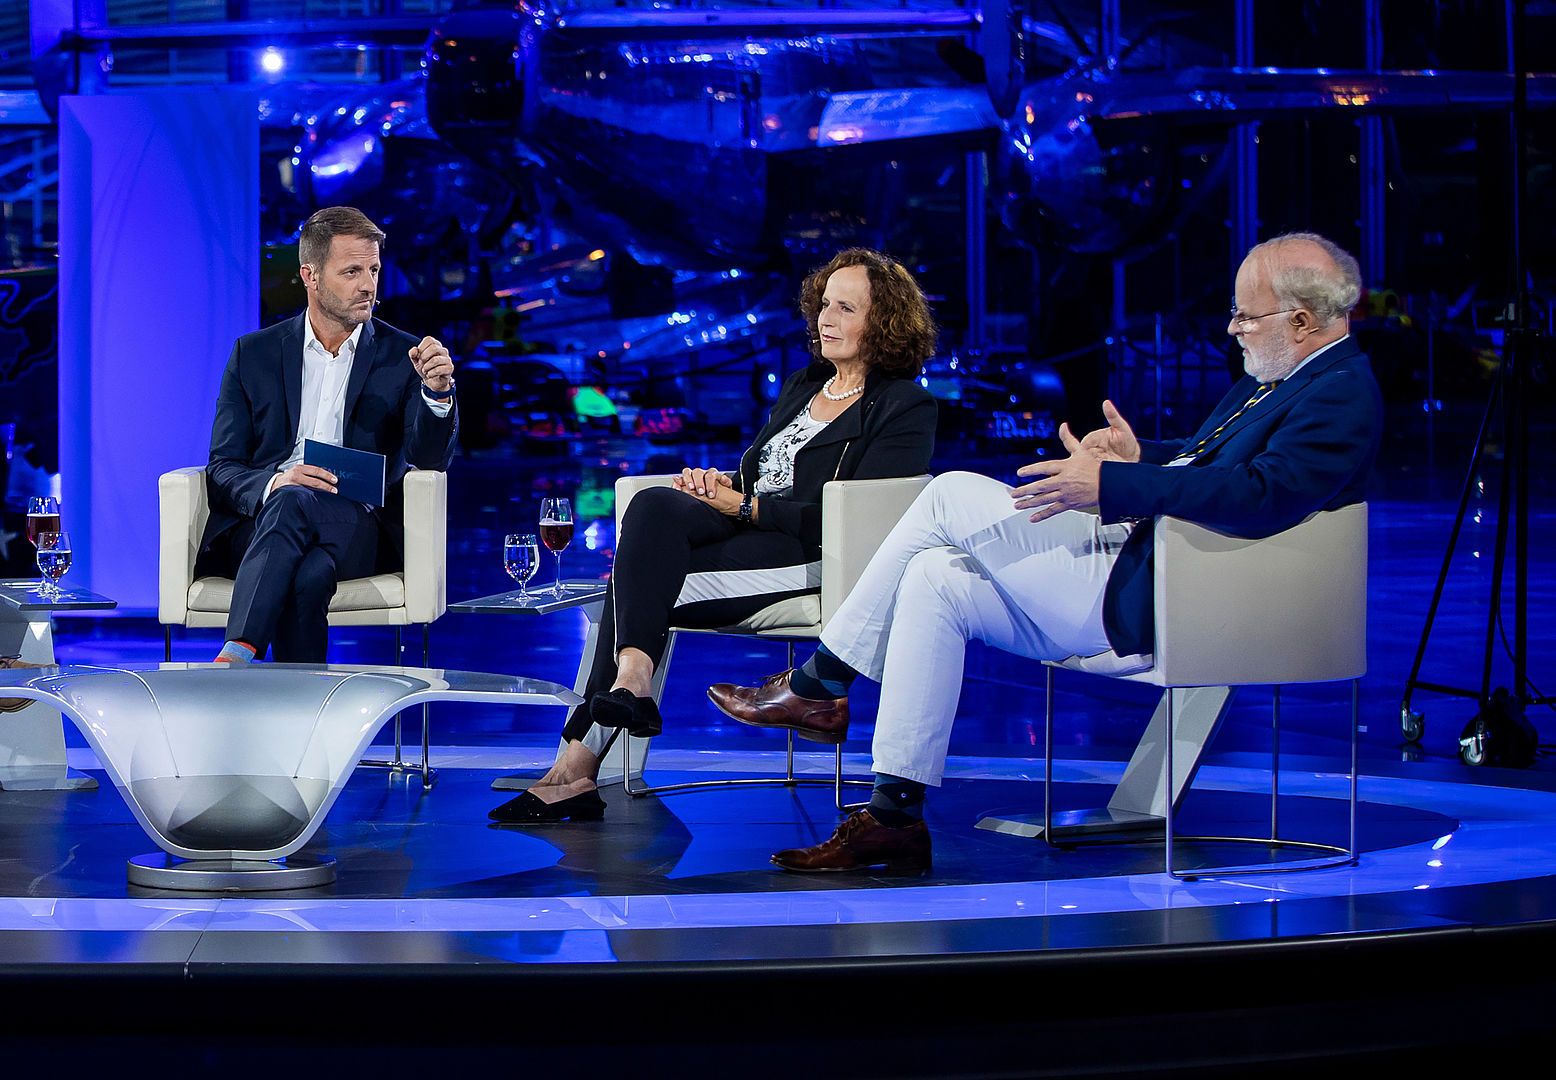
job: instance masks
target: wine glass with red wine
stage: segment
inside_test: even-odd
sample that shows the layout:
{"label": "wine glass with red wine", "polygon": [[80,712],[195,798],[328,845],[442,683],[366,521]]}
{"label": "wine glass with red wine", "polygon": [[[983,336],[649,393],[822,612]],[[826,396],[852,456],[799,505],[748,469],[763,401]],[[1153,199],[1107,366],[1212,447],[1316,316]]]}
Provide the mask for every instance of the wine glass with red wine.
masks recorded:
{"label": "wine glass with red wine", "polygon": [[558,598],[562,596],[560,573],[561,552],[571,543],[575,527],[573,511],[569,499],[562,497],[549,497],[542,499],[538,529],[541,542],[555,557],[555,577],[552,595]]}
{"label": "wine glass with red wine", "polygon": [[58,500],[50,495],[29,498],[26,521],[26,533],[28,541],[36,548],[38,535],[43,532],[59,532],[61,528],[60,510]]}

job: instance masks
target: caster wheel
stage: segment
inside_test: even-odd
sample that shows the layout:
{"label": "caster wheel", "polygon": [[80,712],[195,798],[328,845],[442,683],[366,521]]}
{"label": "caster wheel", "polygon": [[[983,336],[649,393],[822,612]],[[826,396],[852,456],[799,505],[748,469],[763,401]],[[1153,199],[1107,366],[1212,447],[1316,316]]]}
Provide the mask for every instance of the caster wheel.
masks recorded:
{"label": "caster wheel", "polygon": [[1488,734],[1485,724],[1477,719],[1471,723],[1461,735],[1459,742],[1459,758],[1466,766],[1484,766],[1488,759]]}
{"label": "caster wheel", "polygon": [[1412,743],[1419,742],[1424,734],[1424,714],[1412,711],[1401,705],[1400,718],[1401,731],[1406,741]]}

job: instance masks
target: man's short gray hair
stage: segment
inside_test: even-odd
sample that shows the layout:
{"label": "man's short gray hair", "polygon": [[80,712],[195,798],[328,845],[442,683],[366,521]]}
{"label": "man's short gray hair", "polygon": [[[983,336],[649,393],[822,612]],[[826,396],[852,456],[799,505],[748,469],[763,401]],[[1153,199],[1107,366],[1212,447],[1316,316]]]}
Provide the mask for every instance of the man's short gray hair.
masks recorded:
{"label": "man's short gray hair", "polygon": [[387,235],[362,212],[352,207],[341,206],[319,209],[302,226],[299,238],[299,263],[321,268],[327,259],[334,237],[343,235],[370,241],[382,247]]}
{"label": "man's short gray hair", "polygon": [[[1255,246],[1249,253],[1267,260],[1270,267],[1269,282],[1277,302],[1283,307],[1304,308],[1313,312],[1325,326],[1347,316],[1359,301],[1362,287],[1359,264],[1353,256],[1329,239],[1313,232],[1294,232],[1278,236]],[[1283,250],[1296,243],[1313,244],[1328,256],[1329,266],[1320,260],[1291,255]]]}

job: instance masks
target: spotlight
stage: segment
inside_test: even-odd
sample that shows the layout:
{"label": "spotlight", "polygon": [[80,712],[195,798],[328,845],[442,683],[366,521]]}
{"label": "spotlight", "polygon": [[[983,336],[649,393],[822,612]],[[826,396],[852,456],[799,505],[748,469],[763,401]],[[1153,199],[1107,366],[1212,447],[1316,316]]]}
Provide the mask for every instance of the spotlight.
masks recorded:
{"label": "spotlight", "polygon": [[260,63],[262,70],[269,74],[279,74],[285,66],[284,58],[280,51],[272,47],[265,49],[261,56]]}

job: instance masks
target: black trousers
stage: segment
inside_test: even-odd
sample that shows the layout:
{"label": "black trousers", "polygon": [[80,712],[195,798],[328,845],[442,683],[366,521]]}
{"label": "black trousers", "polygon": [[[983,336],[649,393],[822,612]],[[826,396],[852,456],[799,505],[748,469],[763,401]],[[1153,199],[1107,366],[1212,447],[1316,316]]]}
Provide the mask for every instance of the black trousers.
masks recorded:
{"label": "black trousers", "polygon": [[663,657],[670,625],[710,628],[731,625],[780,600],[819,590],[819,560],[807,558],[805,547],[797,537],[741,524],[699,499],[670,488],[650,488],[636,494],[624,515],[596,646],[583,693],[586,703],[574,709],[562,733],[569,741],[582,739],[589,729],[588,698],[610,688],[617,675],[616,656],[622,648],[634,647],[648,654],[657,669]]}
{"label": "black trousers", "polygon": [[288,484],[273,491],[252,523],[244,522],[235,532],[229,554],[235,583],[226,630],[227,639],[249,642],[263,658],[268,646],[277,662],[322,663],[326,660],[328,637],[327,611],[339,581],[369,575],[375,568],[379,528],[375,513],[359,503],[339,495]]}

